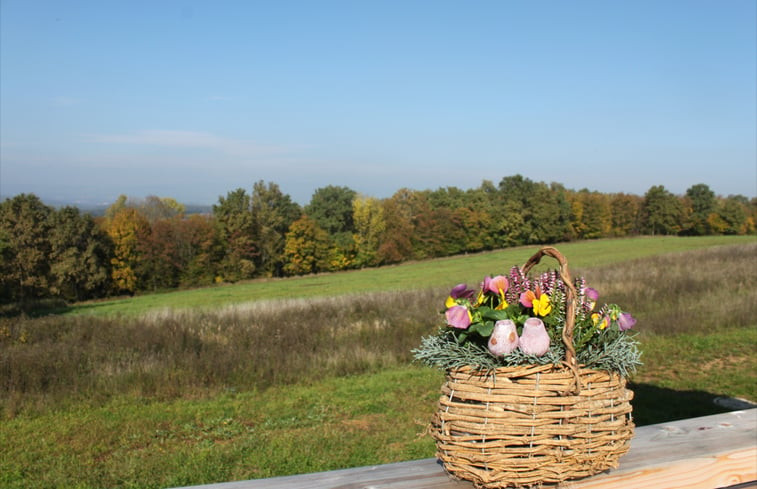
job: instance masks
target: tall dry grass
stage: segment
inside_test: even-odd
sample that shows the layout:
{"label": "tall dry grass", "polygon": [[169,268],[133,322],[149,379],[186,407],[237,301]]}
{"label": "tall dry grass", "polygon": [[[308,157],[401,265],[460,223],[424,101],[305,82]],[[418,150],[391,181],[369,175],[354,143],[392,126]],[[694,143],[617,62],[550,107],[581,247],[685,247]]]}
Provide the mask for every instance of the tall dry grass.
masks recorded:
{"label": "tall dry grass", "polygon": [[24,407],[45,407],[71,399],[91,399],[96,402],[121,392],[159,398],[187,396],[227,389],[263,389],[270,385],[304,381],[325,376],[362,373],[411,361],[411,350],[421,336],[433,330],[438,323],[439,297],[445,292],[415,291],[410,293],[388,292],[304,300],[269,301],[231,306],[213,310],[156,311],[139,318],[49,317],[33,319],[5,319],[0,325],[0,398],[6,413],[12,415]]}
{"label": "tall dry grass", "polygon": [[[47,409],[67,400],[91,399],[95,403],[123,393],[160,398],[184,397],[231,389],[263,389],[271,385],[305,381],[326,376],[362,373],[411,362],[411,350],[441,323],[440,309],[449,287],[456,281],[452,276],[449,283],[435,290],[361,294],[319,299],[256,302],[210,310],[157,311],[138,318],[113,318],[52,316],[34,319],[0,319],[0,405],[8,417],[24,409]],[[637,317],[639,332],[668,335],[685,332],[710,332],[722,327],[753,327],[757,321],[757,243],[653,257],[580,271],[602,294],[599,301],[618,302]]]}
{"label": "tall dry grass", "polygon": [[680,253],[662,255],[579,271],[602,294],[600,301],[613,302],[626,306],[639,321],[639,328],[642,332],[669,335],[681,333],[709,333],[725,327],[745,327],[757,325],[757,242],[742,245],[718,247]]}

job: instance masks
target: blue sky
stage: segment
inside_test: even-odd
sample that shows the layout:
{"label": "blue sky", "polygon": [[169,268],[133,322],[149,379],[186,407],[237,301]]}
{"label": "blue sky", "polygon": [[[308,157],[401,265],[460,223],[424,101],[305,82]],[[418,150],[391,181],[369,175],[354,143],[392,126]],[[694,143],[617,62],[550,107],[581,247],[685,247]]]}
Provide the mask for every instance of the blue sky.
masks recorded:
{"label": "blue sky", "polygon": [[643,194],[655,184],[681,195],[693,184],[705,183],[719,195],[757,196],[757,2],[750,0],[698,1],[330,1],[72,1],[0,0],[0,193],[5,196],[30,191],[46,199],[111,203],[119,194],[171,196],[185,203],[211,204],[229,191],[263,180],[275,182],[298,202],[306,204],[316,188],[342,184],[368,196],[388,197],[400,188],[477,187],[485,179],[498,183],[502,177],[520,174],[537,181],[560,182],[568,188]]}

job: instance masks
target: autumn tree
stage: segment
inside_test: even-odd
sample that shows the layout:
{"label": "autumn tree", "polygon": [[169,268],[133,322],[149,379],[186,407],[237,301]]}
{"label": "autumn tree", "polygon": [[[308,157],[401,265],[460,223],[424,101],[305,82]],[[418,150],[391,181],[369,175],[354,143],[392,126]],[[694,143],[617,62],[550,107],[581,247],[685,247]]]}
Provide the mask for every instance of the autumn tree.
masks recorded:
{"label": "autumn tree", "polygon": [[413,192],[408,189],[400,189],[391,197],[382,201],[383,212],[385,220],[385,229],[380,241],[377,258],[379,263],[385,264],[398,263],[413,257],[413,245],[411,238],[414,231],[412,220],[412,210],[408,202],[409,196]]}
{"label": "autumn tree", "polygon": [[384,208],[377,198],[360,196],[353,199],[352,206],[354,229],[354,239],[356,253],[354,261],[356,267],[374,266],[379,264],[379,246],[386,229],[386,222],[384,216]]}
{"label": "autumn tree", "polygon": [[139,228],[137,234],[137,252],[139,259],[134,268],[139,289],[152,291],[178,287],[182,264],[179,259],[179,246],[176,231],[180,220],[175,218],[164,218],[153,221],[150,225]]}
{"label": "autumn tree", "polygon": [[285,236],[285,244],[283,252],[284,272],[289,275],[300,275],[329,270],[330,244],[328,234],[312,219],[305,214],[299,219],[293,222]]}
{"label": "autumn tree", "polygon": [[569,197],[571,209],[571,226],[572,236],[578,239],[595,239],[608,236],[612,227],[612,215],[610,198],[605,194],[597,192],[590,192],[587,188],[580,191],[571,193]]}
{"label": "autumn tree", "polygon": [[112,219],[106,221],[106,231],[113,244],[113,255],[111,259],[112,270],[111,274],[113,286],[116,292],[134,293],[138,287],[136,269],[139,264],[139,238],[148,234],[150,226],[146,218],[140,214],[136,208],[124,207],[115,213]]}
{"label": "autumn tree", "polygon": [[213,283],[217,274],[217,268],[223,254],[223,250],[217,232],[214,219],[208,216],[193,214],[184,219],[180,219],[176,224],[175,233],[177,241],[177,257],[181,265],[180,284],[185,286],[190,285],[207,285]]}

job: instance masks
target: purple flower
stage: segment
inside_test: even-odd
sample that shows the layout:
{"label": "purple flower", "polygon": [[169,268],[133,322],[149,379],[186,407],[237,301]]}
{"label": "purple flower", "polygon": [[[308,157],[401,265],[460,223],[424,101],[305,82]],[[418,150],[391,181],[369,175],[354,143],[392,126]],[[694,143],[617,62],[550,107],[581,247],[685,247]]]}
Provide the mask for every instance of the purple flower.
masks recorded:
{"label": "purple flower", "polygon": [[473,296],[475,292],[472,290],[467,289],[467,284],[462,283],[457,285],[451,290],[450,295],[453,299],[464,298],[469,298]]}
{"label": "purple flower", "polygon": [[599,294],[597,290],[593,288],[589,287],[584,289],[585,296],[590,300],[590,301],[595,302],[598,300]]}
{"label": "purple flower", "polygon": [[460,329],[467,329],[471,322],[471,318],[468,309],[464,306],[457,305],[449,308],[445,313],[448,325]]}
{"label": "purple flower", "polygon": [[622,313],[618,319],[618,326],[620,331],[625,331],[630,329],[636,324],[636,319],[629,313]]}
{"label": "purple flower", "polygon": [[445,302],[445,307],[449,308],[454,306],[454,305],[458,304],[458,299],[470,299],[475,293],[475,291],[467,289],[467,284],[461,283],[454,287],[451,291]]}

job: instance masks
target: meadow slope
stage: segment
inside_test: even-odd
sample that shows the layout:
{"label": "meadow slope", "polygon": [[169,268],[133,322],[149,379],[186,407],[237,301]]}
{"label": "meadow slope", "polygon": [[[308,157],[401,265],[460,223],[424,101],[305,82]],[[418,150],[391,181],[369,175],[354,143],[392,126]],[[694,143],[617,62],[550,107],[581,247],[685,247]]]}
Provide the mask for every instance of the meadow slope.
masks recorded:
{"label": "meadow slope", "polygon": [[[432,457],[434,445],[424,432],[434,408],[443,374],[413,363],[410,350],[440,325],[440,310],[449,287],[464,280],[470,283],[524,261],[535,249],[516,249],[377,269],[138,297],[125,301],[79,305],[63,316],[0,320],[0,405],[4,419],[0,427],[0,486],[10,488],[157,488],[265,477]],[[637,425],[720,412],[714,399],[728,395],[757,401],[757,238],[643,238],[558,245],[576,272],[584,274],[605,300],[622,304],[635,315],[645,363],[631,378],[636,395],[633,404]]]}

